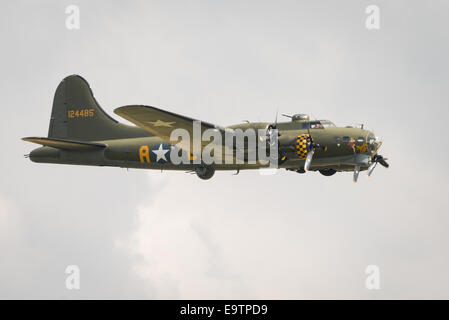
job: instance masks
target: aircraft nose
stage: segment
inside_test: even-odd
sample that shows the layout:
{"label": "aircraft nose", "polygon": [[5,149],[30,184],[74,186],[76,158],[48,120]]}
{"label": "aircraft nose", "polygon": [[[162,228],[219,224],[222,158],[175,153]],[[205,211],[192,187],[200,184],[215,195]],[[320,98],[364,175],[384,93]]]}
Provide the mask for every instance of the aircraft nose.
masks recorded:
{"label": "aircraft nose", "polygon": [[368,145],[370,149],[372,152],[376,152],[380,147],[382,143],[382,139],[378,136],[376,136],[373,132],[369,132],[368,137]]}

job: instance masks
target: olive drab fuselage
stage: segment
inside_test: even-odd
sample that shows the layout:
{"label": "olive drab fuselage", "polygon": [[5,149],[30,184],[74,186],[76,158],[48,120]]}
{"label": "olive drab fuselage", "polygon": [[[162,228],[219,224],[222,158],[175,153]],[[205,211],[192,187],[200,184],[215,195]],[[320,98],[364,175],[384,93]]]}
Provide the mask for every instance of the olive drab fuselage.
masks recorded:
{"label": "olive drab fuselage", "polygon": [[[87,82],[79,76],[74,75],[64,79],[58,87],[55,94],[48,137],[44,138],[29,137],[24,140],[44,145],[32,151],[29,156],[33,162],[47,163],[147,169],[195,171],[201,179],[209,179],[216,170],[240,170],[266,168],[268,165],[259,161],[253,162],[247,160],[228,163],[222,162],[205,164],[200,157],[189,153],[188,161],[174,163],[171,151],[181,148],[168,138],[171,131],[180,128],[192,133],[191,126],[193,119],[153,107],[141,106],[127,106],[114,110],[117,114],[135,123],[137,126],[121,124],[106,114],[96,101]],[[247,122],[226,127],[222,127],[207,123],[200,124],[205,128],[223,133],[239,129],[244,132],[250,130],[264,133],[257,138],[264,139],[272,134],[272,128],[277,130],[277,144],[279,156],[277,167],[299,172],[310,171],[319,171],[326,176],[341,171],[354,171],[356,182],[359,171],[372,170],[378,162],[387,167],[385,159],[377,153],[382,141],[371,132],[360,127],[336,127],[332,122],[325,120],[310,120],[308,116],[301,114],[290,116],[290,121],[275,123],[261,122],[253,123]]]}

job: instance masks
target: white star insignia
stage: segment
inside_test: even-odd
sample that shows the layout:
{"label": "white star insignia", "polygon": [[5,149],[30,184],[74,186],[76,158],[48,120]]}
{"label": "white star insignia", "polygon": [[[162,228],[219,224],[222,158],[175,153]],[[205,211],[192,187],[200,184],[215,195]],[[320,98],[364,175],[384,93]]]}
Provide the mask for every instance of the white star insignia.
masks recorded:
{"label": "white star insignia", "polygon": [[163,144],[160,144],[158,149],[152,150],[153,153],[156,154],[157,158],[156,162],[160,162],[158,161],[162,159],[162,160],[167,161],[166,157],[165,156],[166,153],[169,152],[169,149],[163,149]]}
{"label": "white star insignia", "polygon": [[176,122],[166,122],[158,119],[157,121],[151,122],[152,121],[148,121],[146,122],[154,126],[155,127],[172,127],[172,125]]}

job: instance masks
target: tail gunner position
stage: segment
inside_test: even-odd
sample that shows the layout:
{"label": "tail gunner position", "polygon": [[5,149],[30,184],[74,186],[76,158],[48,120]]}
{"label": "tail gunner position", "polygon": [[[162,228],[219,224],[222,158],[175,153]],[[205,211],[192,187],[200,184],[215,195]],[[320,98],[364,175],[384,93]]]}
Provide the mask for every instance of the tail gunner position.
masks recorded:
{"label": "tail gunner position", "polygon": [[[195,119],[180,115],[153,107],[140,105],[131,105],[118,108],[113,111],[137,126],[121,124],[106,114],[96,101],[88,83],[79,75],[73,75],[64,79],[59,85],[55,94],[49,128],[48,137],[28,137],[23,140],[43,145],[27,155],[33,162],[46,163],[168,170],[181,170],[196,173],[200,179],[210,179],[216,170],[239,170],[264,168],[268,165],[247,161],[250,150],[249,144],[231,146],[231,153],[234,161],[222,163],[205,163],[202,158],[203,143],[199,152],[179,144],[172,140],[171,134],[174,129],[184,129],[191,137],[195,136],[194,127]],[[276,142],[278,167],[297,172],[317,171],[326,176],[330,176],[338,172],[353,171],[353,181],[357,182],[359,172],[366,170],[369,177],[378,163],[387,168],[389,167],[386,159],[377,153],[382,141],[371,132],[360,127],[337,127],[329,120],[310,120],[308,116],[303,114],[291,115],[289,122],[260,123],[244,123],[223,127],[201,121],[200,135],[209,129],[223,136],[240,129],[244,131],[250,129],[258,133],[257,139],[271,145]],[[176,163],[172,158],[174,150],[187,154],[188,162]],[[245,155],[242,161],[236,161],[236,154],[240,152]],[[225,149],[226,145],[219,145]]]}

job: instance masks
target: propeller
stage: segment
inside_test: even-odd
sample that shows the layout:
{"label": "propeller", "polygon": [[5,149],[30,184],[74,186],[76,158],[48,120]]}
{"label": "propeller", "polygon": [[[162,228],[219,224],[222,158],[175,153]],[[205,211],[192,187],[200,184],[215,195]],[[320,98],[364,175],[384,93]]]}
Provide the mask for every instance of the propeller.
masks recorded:
{"label": "propeller", "polygon": [[383,157],[382,155],[376,154],[372,159],[372,161],[369,167],[368,166],[367,174],[369,178],[377,165],[379,163],[386,168],[389,168],[389,164],[385,161],[389,159]]}
{"label": "propeller", "polygon": [[304,169],[306,172],[309,171],[311,163],[312,163],[313,156],[317,148],[320,148],[325,151],[327,148],[326,146],[322,146],[319,144],[314,142],[314,140],[310,132],[310,122],[309,125],[307,128],[308,134],[310,138],[310,144],[309,148],[305,162]]}
{"label": "propeller", "polygon": [[315,151],[312,147],[308,152],[307,155],[305,162],[304,169],[306,172],[309,171],[313,156],[313,155]]}
{"label": "propeller", "polygon": [[[269,124],[266,130],[265,138],[264,139],[262,135],[259,138],[261,142],[265,141],[266,142],[271,146],[269,147],[273,146],[281,135],[277,130],[278,113],[278,109],[277,109],[275,118],[275,122],[271,124]],[[281,164],[287,160],[285,153],[280,151],[280,147],[278,143],[278,155],[276,160],[278,165]]]}
{"label": "propeller", "polygon": [[378,155],[377,155],[377,159],[376,161],[380,163],[380,164],[386,168],[389,168],[389,164],[385,161],[389,159],[387,158],[382,157],[384,156]]}
{"label": "propeller", "polygon": [[367,175],[369,178],[377,165],[378,162],[372,162],[368,168],[367,171]]}
{"label": "propeller", "polygon": [[[275,137],[276,139],[275,129],[277,129],[278,110],[277,108],[275,120],[274,124],[270,124],[267,128],[266,135],[266,140],[268,140],[271,146],[273,144]],[[277,137],[281,136],[280,135],[279,131],[278,133],[277,131]]]}
{"label": "propeller", "polygon": [[360,170],[360,166],[358,165],[354,167],[353,182],[356,183],[357,183],[358,178]]}

